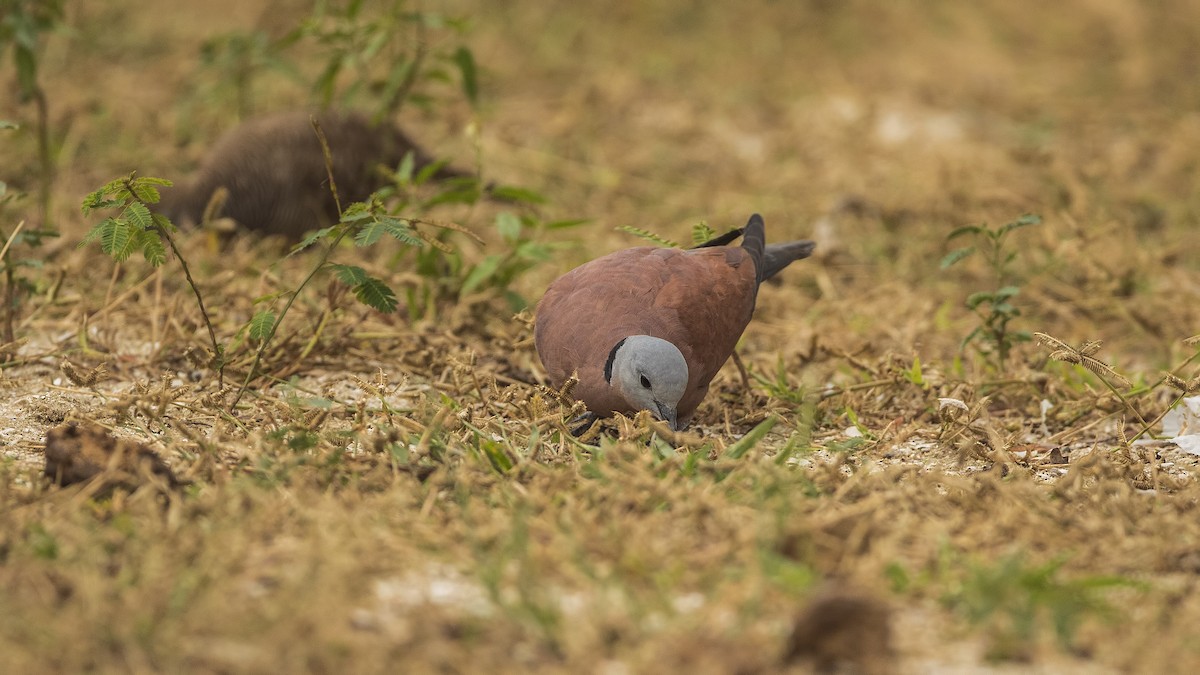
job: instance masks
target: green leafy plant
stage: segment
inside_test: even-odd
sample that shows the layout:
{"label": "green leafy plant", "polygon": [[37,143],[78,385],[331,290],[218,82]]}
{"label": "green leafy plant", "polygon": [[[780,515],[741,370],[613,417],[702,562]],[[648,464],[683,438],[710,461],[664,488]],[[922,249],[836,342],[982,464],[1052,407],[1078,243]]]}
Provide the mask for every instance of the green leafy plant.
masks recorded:
{"label": "green leafy plant", "polygon": [[[4,282],[3,299],[4,310],[2,332],[0,336],[0,346],[16,344],[16,318],[22,292],[29,295],[38,289],[32,278],[18,274],[19,269],[40,269],[44,262],[38,257],[17,257],[14,253],[24,248],[39,248],[45,238],[60,236],[58,232],[50,229],[39,229],[27,227],[26,222],[22,220],[10,231],[0,225],[0,269],[3,273]],[[0,181],[0,205],[4,204],[12,196],[6,192],[6,186]],[[0,360],[3,360],[3,351],[0,349]]]}
{"label": "green leafy plant", "polygon": [[852,426],[856,428],[863,438],[875,440],[874,434],[860,422],[857,412],[852,407],[846,407],[844,411]]}
{"label": "green leafy plant", "polygon": [[546,222],[531,214],[517,214],[504,210],[493,219],[493,226],[500,237],[500,250],[486,255],[477,261],[469,261],[459,249],[447,246],[448,233],[437,238],[432,245],[401,251],[393,261],[393,266],[407,268],[416,274],[415,281],[407,285],[404,291],[406,305],[411,320],[435,318],[441,307],[454,303],[473,295],[496,293],[503,297],[513,312],[529,307],[530,301],[512,288],[513,283],[529,270],[550,259],[554,246],[544,241],[544,235],[550,231],[577,226],[586,221],[570,220]]}
{"label": "green leafy plant", "polygon": [[452,82],[456,70],[462,93],[473,106],[477,102],[479,89],[476,63],[471,50],[459,40],[468,27],[465,21],[429,11],[406,0],[392,0],[385,5],[357,0],[342,3],[315,2],[313,11],[287,39],[315,45],[315,51],[324,57],[323,69],[312,85],[322,107],[336,102],[357,107],[367,100],[375,107],[376,120],[391,118],[407,101],[422,107],[431,107],[435,100],[428,90],[428,85],[439,82]]}
{"label": "green leafy plant", "polygon": [[760,423],[747,433],[740,439],[726,449],[724,456],[731,459],[737,459],[743,456],[768,434],[773,427],[778,423],[779,417],[775,415],[771,415]]}
{"label": "green leafy plant", "polygon": [[[503,248],[472,262],[449,240],[459,234],[483,243],[473,232],[452,223],[425,217],[434,207],[455,204],[471,206],[484,196],[520,207],[545,202],[539,194],[516,186],[484,185],[477,176],[432,180],[445,163],[434,163],[417,170],[411,153],[392,171],[392,183],[373,195],[372,222],[356,235],[355,243],[364,246],[386,232],[407,245],[393,257],[392,265],[416,272],[417,282],[405,285],[404,298],[410,319],[433,318],[439,307],[470,295],[493,291],[502,294],[514,312],[526,307],[529,302],[511,289],[512,283],[531,268],[550,258],[551,247],[542,240],[546,232],[582,224],[582,220],[543,221],[531,212],[500,212],[492,222]],[[288,40],[312,44],[325,62],[312,87],[320,103],[373,108],[376,120],[392,118],[406,102],[428,109],[438,101],[432,94],[437,84],[458,84],[459,93],[472,107],[479,102],[479,71],[472,52],[462,40],[468,22],[416,7],[406,0],[394,0],[381,6],[356,0],[341,4],[319,2]],[[376,299],[395,306],[381,287],[357,285],[355,292],[372,293]],[[416,228],[426,224],[440,230],[432,236]],[[342,221],[354,216],[348,210]]]}
{"label": "green leafy plant", "polygon": [[147,262],[157,268],[167,261],[168,246],[178,260],[196,300],[211,341],[214,358],[214,365],[220,377],[224,366],[224,349],[218,340],[199,288],[192,275],[188,264],[178,247],[173,235],[177,230],[167,217],[151,211],[151,207],[160,201],[159,187],[172,185],[170,180],[152,177],[139,177],[132,173],[125,177],[110,181],[84,198],[81,209],[84,216],[101,209],[118,211],[118,215],[107,217],[88,232],[80,243],[80,247],[97,240],[103,251],[119,263],[140,251]]}
{"label": "green leafy plant", "polygon": [[[102,250],[117,262],[122,262],[138,252],[155,268],[166,262],[168,246],[179,261],[195,297],[212,341],[216,368],[220,371],[224,365],[224,348],[218,341],[201,293],[174,238],[175,227],[164,215],[151,211],[160,198],[158,187],[172,185],[167,179],[131,175],[111,181],[85,198],[82,209],[85,216],[98,209],[117,209],[118,215],[108,217],[92,228],[79,245],[98,242]],[[406,244],[421,244],[423,240],[413,229],[410,222],[387,214],[377,197],[367,202],[353,203],[344,210],[338,224],[313,233],[294,249],[294,253],[323,240],[326,244],[323,253],[298,287],[284,294],[289,298],[280,312],[264,309],[256,312],[239,333],[244,333],[259,344],[253,364],[233,407],[257,374],[257,368],[263,355],[295,299],[319,272],[325,269],[332,270],[341,282],[350,287],[359,301],[382,312],[395,311],[396,295],[385,283],[357,266],[329,262],[331,255],[344,238],[351,237],[359,247],[370,245],[386,234]],[[323,146],[326,139],[319,133]]]}
{"label": "green leafy plant", "polygon": [[716,234],[714,230],[710,227],[706,221],[701,221],[693,226],[692,235],[692,239],[693,245],[699,245],[712,239]]}
{"label": "green leafy plant", "polygon": [[963,577],[942,598],[942,603],[964,616],[972,625],[985,626],[990,637],[989,657],[999,660],[1021,658],[1037,637],[1038,632],[1047,620],[1061,649],[1072,649],[1075,631],[1087,617],[1108,617],[1111,611],[1103,593],[1118,588],[1141,588],[1137,582],[1119,576],[1086,576],[1073,579],[1062,579],[1060,573],[1067,559],[1058,558],[1039,565],[1030,565],[1019,552],[1005,557],[993,564],[969,564]]}
{"label": "green leafy plant", "polygon": [[17,78],[17,94],[22,104],[31,102],[35,105],[37,122],[34,129],[37,136],[40,172],[39,181],[39,204],[43,226],[48,223],[54,175],[54,159],[51,147],[47,96],[38,79],[39,57],[42,48],[41,35],[56,28],[63,19],[63,0],[0,0],[0,45],[11,45]]}
{"label": "green leafy plant", "polygon": [[994,277],[995,289],[975,292],[967,297],[965,305],[979,317],[981,323],[965,337],[962,343],[963,348],[973,343],[984,357],[991,360],[997,371],[1003,371],[1009,354],[1016,344],[1032,340],[1030,332],[1010,329],[1009,323],[1021,315],[1020,309],[1011,301],[1020,293],[1020,288],[1014,283],[1011,265],[1019,253],[1007,247],[1008,235],[1014,230],[1041,222],[1040,216],[1028,214],[994,229],[985,224],[960,227],[947,235],[947,242],[965,236],[973,236],[977,244],[953,250],[941,260],[940,269],[946,269],[976,254],[983,256]]}
{"label": "green leafy plant", "polygon": [[384,313],[395,311],[398,302],[394,291],[385,283],[358,266],[331,262],[328,258],[341,240],[350,237],[358,248],[374,245],[385,235],[407,246],[421,247],[425,245],[427,239],[414,228],[415,219],[405,219],[389,214],[383,204],[376,196],[368,201],[352,203],[345,209],[338,224],[311,234],[293,250],[292,254],[319,242],[326,243],[321,263],[313,272],[325,267],[332,270],[340,281],[351,289],[357,299],[365,305]]}
{"label": "green leafy plant", "polygon": [[[469,23],[403,0],[381,3],[316,1],[296,28],[283,37],[272,41],[263,33],[231,33],[208,41],[203,51],[205,66],[235,88],[241,111],[249,108],[257,75],[267,70],[296,74],[300,60],[289,57],[289,49],[304,49],[305,64],[315,58],[320,65],[311,85],[320,106],[338,105],[372,111],[375,121],[392,119],[406,102],[428,109],[438,103],[438,85],[456,85],[457,93],[473,107],[479,102],[479,70],[472,52],[463,40]],[[546,201],[534,192],[513,186],[485,185],[475,176],[433,180],[445,163],[434,163],[417,170],[411,153],[392,172],[393,182],[359,206],[347,205],[338,226],[363,225],[348,233],[357,246],[371,245],[386,235],[405,244],[391,262],[416,273],[417,283],[407,283],[402,296],[410,318],[432,317],[441,306],[484,291],[499,291],[514,310],[523,309],[529,302],[510,289],[513,282],[528,270],[549,258],[552,248],[543,241],[543,233],[584,223],[580,220],[545,222],[530,212],[501,212],[492,221],[503,248],[470,262],[450,241],[456,231],[483,243],[473,232],[445,220],[426,217],[434,207],[445,205],[474,205],[483,195],[521,207]],[[339,279],[352,286],[357,298],[387,312],[398,305],[397,295],[356,266],[333,267]],[[340,240],[345,228],[333,226],[312,234],[297,249]],[[433,235],[419,229],[426,224],[439,231]]]}
{"label": "green leafy plant", "polygon": [[[40,268],[43,262],[37,257],[17,257],[16,252],[26,247],[33,248],[40,247],[44,238],[58,236],[55,230],[27,227],[27,221],[21,220],[11,230],[0,224],[0,269],[3,273],[4,285],[2,300],[4,309],[2,326],[0,334],[0,360],[6,360],[5,352],[16,342],[15,320],[21,292],[30,293],[36,290],[35,285],[29,278],[18,274],[19,268]],[[22,193],[11,191],[6,183],[0,180],[0,214],[6,214],[8,206],[23,197]],[[0,130],[10,130],[18,128],[16,124],[0,119]]]}
{"label": "green leafy plant", "polygon": [[[478,103],[478,68],[471,50],[462,40],[468,22],[426,9],[410,0],[391,0],[386,3],[314,0],[311,10],[286,34],[274,38],[266,30],[234,31],[212,37],[201,46],[199,76],[206,83],[196,90],[199,101],[233,100],[240,117],[244,118],[253,112],[256,89],[264,74],[277,74],[297,83],[310,82],[312,94],[321,108],[338,105],[371,111],[376,122],[392,118],[406,102],[431,109],[437,100],[434,94],[435,85],[455,83],[471,105]],[[310,80],[303,72],[315,57],[320,69]]]}
{"label": "green leafy plant", "polygon": [[206,105],[211,105],[214,100],[226,100],[233,97],[239,118],[245,119],[255,111],[254,96],[256,82],[259,77],[268,73],[277,74],[299,83],[303,79],[294,63],[286,57],[286,49],[296,42],[296,35],[288,35],[281,39],[272,39],[264,30],[237,31],[219,35],[205,41],[201,47],[200,62],[203,72],[210,75],[211,83],[200,86],[197,92]]}
{"label": "green leafy plant", "polygon": [[[395,184],[374,193],[368,200],[341,207],[332,167],[332,151],[315,117],[312,122],[324,152],[330,189],[340,214],[339,223],[310,234],[293,249],[289,256],[314,246],[320,246],[321,251],[309,273],[294,290],[286,292],[287,300],[278,313],[269,308],[256,312],[249,325],[249,336],[259,342],[254,362],[231,408],[235,406],[258,373],[258,366],[278,327],[303,289],[323,270],[331,270],[340,281],[350,287],[356,298],[365,305],[384,313],[396,311],[399,302],[395,291],[386,283],[359,266],[333,262],[332,257],[342,241],[348,239],[360,248],[374,245],[386,237],[403,244],[402,252],[413,251],[418,261],[417,269],[427,296],[433,298],[433,285],[452,290],[457,298],[484,287],[506,291],[510,302],[523,308],[524,299],[508,290],[508,286],[517,276],[549,256],[548,247],[521,234],[527,224],[541,225],[530,216],[520,217],[504,213],[496,217],[497,227],[508,246],[506,253],[485,257],[481,262],[468,266],[463,264],[461,254],[443,240],[450,233],[474,234],[457,224],[403,214],[420,213],[431,203],[439,203],[438,199],[468,201],[479,199],[479,188],[453,183],[442,188],[440,194],[422,203],[415,188],[429,179],[435,169],[427,168],[413,176],[411,153],[398,168]],[[565,221],[547,224],[546,228],[568,227],[582,221]],[[421,305],[409,293],[409,312]],[[447,264],[457,271],[452,274],[439,273]],[[433,236],[426,228],[440,229],[441,233]]]}
{"label": "green leafy plant", "polygon": [[681,245],[673,240],[661,236],[648,230],[629,225],[617,226],[616,230],[627,233],[646,240],[661,246],[680,249]]}
{"label": "green leafy plant", "polygon": [[[313,127],[323,149],[330,190],[340,216],[337,223],[307,235],[288,255],[319,247],[312,268],[296,287],[255,301],[259,308],[236,335],[256,344],[254,359],[229,409],[234,409],[259,372],[260,363],[297,297],[321,273],[330,272],[364,304],[384,313],[396,311],[400,299],[388,284],[359,265],[334,261],[333,256],[345,240],[359,248],[372,246],[387,238],[403,244],[396,261],[413,254],[420,283],[408,290],[408,310],[414,317],[442,303],[488,289],[499,290],[516,310],[528,303],[509,288],[513,281],[533,266],[549,258],[550,246],[539,241],[541,232],[577,224],[583,221],[545,223],[531,214],[499,213],[494,223],[505,249],[470,263],[448,241],[455,231],[483,242],[464,226],[424,217],[435,205],[476,203],[485,191],[475,176],[433,182],[441,164],[434,163],[417,170],[412,152],[394,170],[392,183],[361,202],[342,205],[332,168],[332,152],[318,122],[313,118]],[[222,53],[229,60],[223,64],[241,73],[239,88],[249,90],[255,72],[264,66],[286,67],[277,57],[284,46],[308,37],[327,47],[328,60],[317,85],[331,103],[342,71],[354,71],[356,78],[338,98],[351,99],[363,91],[382,91],[385,101],[379,112],[389,114],[415,95],[413,88],[422,81],[447,78],[447,74],[428,64],[424,38],[401,44],[401,27],[411,28],[421,38],[427,29],[447,27],[462,28],[435,15],[409,11],[404,1],[396,0],[381,13],[359,1],[333,7],[321,2],[299,30],[275,44],[259,36],[230,36],[209,46],[214,59]],[[84,201],[85,213],[97,208],[117,208],[120,213],[101,222],[85,237],[85,242],[99,241],[102,249],[120,263],[139,250],[153,266],[165,263],[167,246],[186,265],[171,236],[175,226],[150,208],[158,199],[157,186],[171,184],[165,180],[130,176],[107,184]],[[463,47],[434,55],[458,69],[464,95],[473,103],[478,93],[476,68],[469,50]],[[489,186],[488,193],[517,205],[543,202],[540,196],[517,187]],[[188,277],[207,324],[215,353],[225,358],[190,272]],[[373,61],[392,64],[383,84],[374,79]],[[381,58],[402,49],[412,49],[405,58]],[[248,92],[239,93],[239,100],[248,101]]]}
{"label": "green leafy plant", "polygon": [[790,372],[783,358],[779,357],[776,361],[776,365],[773,378],[769,378],[759,373],[755,370],[750,370],[750,376],[761,385],[771,397],[776,398],[787,403],[798,405],[811,397],[811,393],[802,385],[792,384]]}
{"label": "green leafy plant", "polygon": [[492,289],[500,292],[507,299],[511,311],[519,311],[529,306],[529,301],[511,289],[513,282],[529,270],[551,258],[552,246],[542,241],[542,233],[574,227],[585,222],[584,220],[566,220],[545,222],[531,214],[519,215],[509,211],[503,211],[494,218],[495,231],[500,235],[503,248],[501,252],[488,255],[467,269],[458,291],[459,297],[485,289]]}
{"label": "green leafy plant", "polygon": [[[26,226],[27,221],[23,219],[11,230],[0,225],[0,264],[5,282],[2,299],[4,310],[0,347],[15,344],[15,320],[21,292],[32,292],[36,287],[30,279],[17,273],[18,268],[34,268],[42,266],[39,258],[15,256],[23,248],[39,248],[45,238],[58,236],[56,230],[49,225],[54,177],[54,163],[47,97],[38,79],[39,59],[42,49],[42,35],[57,28],[63,18],[63,0],[0,0],[0,46],[11,46],[17,85],[17,98],[22,103],[34,103],[36,122],[33,126],[38,148],[38,192],[39,226]],[[0,208],[9,204],[21,195],[0,181]],[[19,125],[6,121],[0,121],[0,130],[19,130]],[[5,355],[0,351],[0,360],[5,360]]]}
{"label": "green leafy plant", "polygon": [[901,371],[901,373],[907,381],[923,389],[927,388],[928,384],[925,379],[923,374],[922,365],[919,356],[914,356],[913,362],[910,368]]}
{"label": "green leafy plant", "polygon": [[[719,242],[713,242],[717,237],[716,232],[710,227],[706,221],[701,221],[693,226],[691,234],[691,246],[696,247],[718,243],[723,243],[736,237],[741,231],[731,231],[721,237]],[[622,225],[614,229],[627,233],[661,246],[673,248],[683,248],[680,243],[645,229],[629,225]]]}
{"label": "green leafy plant", "polygon": [[[412,158],[408,154],[393,174],[392,184],[377,192],[375,197],[386,203],[387,212],[393,214],[419,214],[405,221],[437,226],[441,231],[433,238],[417,231],[418,245],[401,249],[391,261],[392,266],[414,272],[416,282],[407,284],[404,290],[405,305],[411,320],[435,317],[441,307],[475,294],[494,292],[503,296],[514,312],[528,307],[529,301],[512,289],[512,284],[526,272],[550,258],[554,247],[544,239],[549,232],[576,227],[588,221],[581,219],[544,221],[529,209],[500,211],[493,219],[492,226],[499,239],[500,248],[476,261],[469,260],[459,248],[450,245],[450,237],[465,235],[482,244],[482,239],[466,228],[445,221],[424,219],[424,215],[435,207],[448,204],[473,205],[483,198],[485,191],[477,178],[470,176],[435,182],[431,179],[439,166],[434,163],[415,173]],[[516,186],[493,185],[487,187],[486,194],[516,207],[537,205],[546,200],[536,193]]]}
{"label": "green leafy plant", "polygon": [[315,264],[296,288],[286,293],[287,299],[278,315],[270,308],[257,311],[249,323],[249,333],[259,344],[252,364],[241,387],[230,406],[231,411],[235,408],[253,380],[258,376],[259,365],[279,326],[302,291],[322,270],[331,269],[341,282],[350,287],[359,301],[379,311],[387,313],[396,310],[396,295],[385,282],[369,274],[361,267],[331,262],[331,258],[341,241],[349,237],[359,247],[374,245],[386,234],[406,245],[420,245],[425,241],[413,226],[413,221],[391,215],[377,193],[364,202],[353,203],[342,209],[333,172],[332,151],[317,119],[312,117],[312,125],[323,150],[330,189],[340,214],[339,223],[310,234],[288,254],[293,255],[320,242],[323,246]]}

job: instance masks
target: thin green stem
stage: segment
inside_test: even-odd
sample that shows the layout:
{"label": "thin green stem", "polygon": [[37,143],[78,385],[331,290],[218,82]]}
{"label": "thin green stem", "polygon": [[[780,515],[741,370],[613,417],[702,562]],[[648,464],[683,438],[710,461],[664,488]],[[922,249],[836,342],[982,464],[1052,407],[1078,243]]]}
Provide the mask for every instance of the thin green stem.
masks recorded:
{"label": "thin green stem", "polygon": [[164,228],[156,225],[159,235],[166,240],[172,251],[178,259],[183,270],[188,284],[197,299],[197,303],[212,344],[214,352],[214,357],[217,361],[217,369],[219,386],[223,388],[223,371],[225,364],[223,350],[218,342],[211,319],[206,310],[201,293],[191,273],[190,268],[170,234]]}
{"label": "thin green stem", "polygon": [[49,118],[47,101],[43,90],[38,85],[33,92],[38,121],[37,138],[41,166],[40,187],[39,191],[42,228],[48,228],[52,201],[52,186],[55,170],[50,144]]}
{"label": "thin green stem", "polygon": [[8,345],[12,344],[15,340],[14,319],[15,321],[15,280],[12,268],[6,257],[3,262],[5,269],[5,294],[4,301],[5,307],[4,330],[3,339],[0,339],[0,343]]}
{"label": "thin green stem", "polygon": [[[1152,420],[1147,424],[1143,421],[1143,426],[1141,430],[1130,439],[1130,442],[1137,440],[1148,432],[1164,418],[1166,414],[1176,407],[1190,392],[1183,391],[1178,393],[1169,405]],[[1178,376],[1181,371],[1200,357],[1200,351],[1196,351],[1187,359],[1177,367],[1171,371],[1171,375]],[[1162,385],[1167,380],[1165,375],[1147,390],[1152,391]]]}
{"label": "thin green stem", "polygon": [[[232,415],[253,380],[266,350],[273,339],[279,326],[283,321],[299,294],[325,265],[340,242],[353,228],[342,226],[340,232],[326,248],[320,259],[290,296],[280,313],[273,323],[270,330],[260,343],[253,362],[242,385],[230,406],[229,410]],[[322,148],[330,188],[339,216],[342,212],[333,170],[332,154],[325,134],[316,116],[310,116],[310,122]]]}
{"label": "thin green stem", "polygon": [[409,69],[401,84],[386,103],[382,114],[386,117],[395,118],[409,96],[417,82],[422,70],[427,51],[427,41],[424,21],[419,18],[414,23],[416,49],[411,61]]}
{"label": "thin green stem", "polygon": [[[165,240],[173,253],[178,260],[183,271],[187,282],[194,294],[212,345],[216,361],[219,387],[223,387],[223,371],[225,364],[223,351],[217,339],[211,319],[206,309],[201,292],[191,273],[188,263],[168,230],[155,222],[154,227],[161,240]],[[132,176],[125,181],[125,186],[133,198],[148,209],[153,207],[141,199],[133,188],[133,180]]]}
{"label": "thin green stem", "polygon": [[4,298],[5,314],[3,339],[0,339],[0,343],[9,344],[15,342],[15,332],[14,328],[15,318],[15,278],[10,260],[8,256],[11,245],[13,244],[24,225],[25,221],[21,220],[18,224],[11,235],[6,240],[0,251],[0,264],[3,264],[5,272],[5,293]]}
{"label": "thin green stem", "polygon": [[326,248],[321,258],[295,290],[290,295],[288,300],[273,324],[269,332],[263,339],[257,351],[253,362],[242,385],[229,408],[231,413],[235,411],[237,405],[243,397],[255,377],[265,351],[273,339],[279,326],[289,311],[295,300],[312,279],[326,264],[339,243],[350,230],[345,228]]}
{"label": "thin green stem", "polygon": [[1129,439],[1130,443],[1136,441],[1152,429],[1156,425],[1187,396],[1188,392],[1180,392],[1169,405],[1152,420],[1148,423],[1143,421],[1143,427],[1134,435]]}

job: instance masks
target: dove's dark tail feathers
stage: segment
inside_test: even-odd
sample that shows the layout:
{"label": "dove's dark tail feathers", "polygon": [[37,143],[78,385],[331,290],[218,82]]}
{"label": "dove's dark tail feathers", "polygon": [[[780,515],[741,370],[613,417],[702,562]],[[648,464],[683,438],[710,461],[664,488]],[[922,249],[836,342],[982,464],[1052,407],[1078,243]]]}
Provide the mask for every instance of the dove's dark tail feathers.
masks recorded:
{"label": "dove's dark tail feathers", "polygon": [[753,213],[743,231],[743,240],[741,245],[751,257],[755,265],[757,280],[760,284],[766,277],[764,273],[765,253],[766,246],[765,239],[765,227],[762,217],[758,214]]}
{"label": "dove's dark tail feathers", "polygon": [[766,245],[763,257],[763,264],[761,268],[760,282],[770,278],[795,261],[810,256],[815,248],[815,242],[807,240],[789,242]]}
{"label": "dove's dark tail feathers", "polygon": [[731,243],[743,234],[744,228],[737,228],[692,247],[695,249],[710,247],[724,246]]}

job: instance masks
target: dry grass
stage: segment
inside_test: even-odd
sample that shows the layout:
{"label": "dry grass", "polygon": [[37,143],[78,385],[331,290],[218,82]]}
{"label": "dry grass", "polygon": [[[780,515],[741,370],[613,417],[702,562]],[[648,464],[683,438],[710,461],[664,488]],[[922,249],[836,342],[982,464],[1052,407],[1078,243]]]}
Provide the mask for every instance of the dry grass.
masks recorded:
{"label": "dry grass", "polygon": [[[481,112],[451,100],[404,116],[412,134],[448,157],[473,158],[472,122],[485,177],[528,186],[548,196],[543,218],[592,217],[590,225],[543,236],[559,245],[555,258],[516,279],[513,290],[529,300],[571,265],[636,240],[613,229],[628,224],[683,242],[700,219],[719,231],[762,211],[771,239],[814,237],[820,250],[766,288],[739,352],[754,385],[748,392],[733,366],[721,373],[692,430],[675,435],[644,419],[618,420],[603,434],[576,440],[563,433],[569,413],[544,386],[527,325],[495,291],[440,301],[420,321],[361,308],[333,281],[301,296],[263,366],[270,375],[234,412],[203,356],[209,337],[178,268],[113,263],[76,243],[90,225],[76,211],[81,196],[118,174],[183,176],[233,114],[228,100],[198,96],[196,53],[204,37],[256,24],[279,34],[302,12],[299,0],[136,13],[128,2],[72,6],[67,17],[76,34],[51,39],[42,68],[61,155],[54,210],[64,237],[37,252],[46,266],[27,273],[39,288],[20,302],[15,351],[0,373],[0,607],[0,672],[714,672],[1189,672],[1200,668],[1196,459],[1165,443],[1131,444],[1194,378],[1197,266],[1189,251],[1200,216],[1200,95],[1195,48],[1200,14],[1189,2],[941,3],[633,3],[603,10],[565,2],[451,3],[475,18],[469,40],[484,73]],[[227,382],[240,383],[254,352],[233,338],[263,297],[293,288],[310,262],[244,236],[217,253],[198,232],[181,238],[231,359]],[[983,221],[996,226],[1029,211],[1045,222],[1013,233],[1019,328],[1050,336],[1016,346],[1003,373],[959,342],[979,323],[962,302],[994,281],[981,259],[939,270],[953,228]],[[58,488],[40,476],[45,433],[66,420],[88,420],[159,451],[180,481],[100,491],[100,481]],[[442,211],[486,241],[452,238],[469,262],[503,245],[490,225],[501,204]],[[7,133],[0,180],[32,192],[36,153],[31,135]],[[344,254],[401,289],[428,284],[390,250]],[[304,105],[304,88],[267,77],[256,100],[262,110]],[[24,200],[0,210],[5,232],[37,210]],[[27,121],[32,112],[5,98],[0,118]],[[753,447],[738,439],[773,424]]]}

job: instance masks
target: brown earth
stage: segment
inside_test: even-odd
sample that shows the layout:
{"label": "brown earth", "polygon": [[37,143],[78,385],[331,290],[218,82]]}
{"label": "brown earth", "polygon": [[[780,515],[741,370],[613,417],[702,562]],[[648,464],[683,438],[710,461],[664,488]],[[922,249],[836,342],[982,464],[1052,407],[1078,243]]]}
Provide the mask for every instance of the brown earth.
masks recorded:
{"label": "brown earth", "polygon": [[[300,294],[247,398],[228,409],[254,355],[240,328],[311,269],[315,255],[281,257],[279,244],[242,235],[218,250],[201,231],[179,236],[229,360],[222,381],[208,363],[209,335],[176,260],[155,271],[137,256],[119,265],[79,239],[106,214],[79,215],[83,195],[127,172],[182,179],[240,114],[234,88],[199,58],[204,40],[242,30],[281,37],[311,10],[300,2],[73,3],[40,60],[57,160],[51,217],[63,236],[11,254],[43,263],[16,269],[34,288],[19,295],[0,390],[0,672],[679,672],[1193,672],[1200,667],[1196,458],[1159,439],[1157,418],[1179,395],[1162,374],[1194,378],[1200,273],[1193,250],[1200,208],[1200,9],[1187,2],[739,3],[450,2],[425,9],[472,17],[466,43],[480,66],[481,104],[473,109],[449,86],[431,86],[431,105],[406,107],[399,122],[427,148],[498,183],[526,186],[547,198],[537,208],[490,202],[432,210],[483,237],[446,236],[466,268],[509,246],[494,222],[505,211],[543,222],[588,217],[578,228],[526,230],[554,254],[500,287],[459,294],[463,272],[451,265],[424,274],[397,243],[335,252],[396,287],[402,308],[387,316],[362,306],[330,275]],[[689,431],[675,436],[644,420],[618,420],[605,435],[575,441],[562,432],[570,413],[543,387],[528,320],[505,290],[533,302],[553,277],[598,254],[643,242],[614,228],[627,224],[685,243],[700,220],[723,232],[754,212],[765,215],[769,240],[816,238],[819,252],[764,288],[739,350],[752,386],[727,364]],[[1096,353],[1020,342],[1002,367],[962,341],[982,320],[963,306],[970,293],[998,288],[982,256],[941,270],[951,230],[969,224],[1003,225],[1028,212],[1044,222],[1011,232],[1014,329],[1046,333],[1072,346],[1102,340]],[[47,432],[79,419],[156,450],[182,482],[172,489],[148,479],[101,495],[92,483],[58,488],[42,475]],[[3,97],[0,116],[23,126],[0,134],[0,180],[30,196],[0,207],[0,232],[38,224],[34,108]],[[268,69],[252,80],[244,112],[310,107],[320,56],[290,52],[298,78]],[[744,455],[737,440],[769,419],[775,426]],[[13,57],[6,47],[0,73],[13,90]]]}

